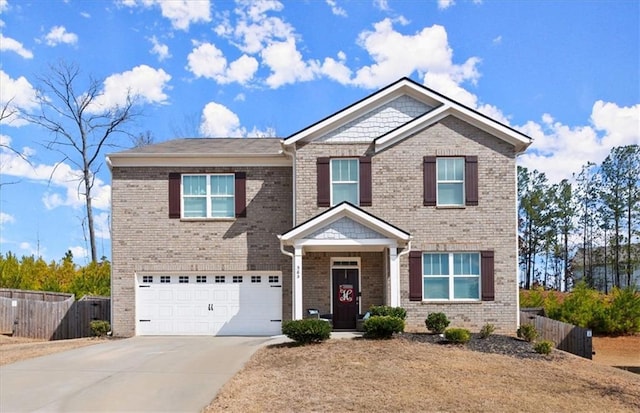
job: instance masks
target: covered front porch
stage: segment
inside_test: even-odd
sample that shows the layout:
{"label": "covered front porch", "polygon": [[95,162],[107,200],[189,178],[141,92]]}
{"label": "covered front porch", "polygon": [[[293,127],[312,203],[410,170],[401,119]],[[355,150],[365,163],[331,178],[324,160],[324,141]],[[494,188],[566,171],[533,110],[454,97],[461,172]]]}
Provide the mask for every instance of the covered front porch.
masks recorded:
{"label": "covered front porch", "polygon": [[345,201],[279,236],[282,252],[292,258],[292,319],[301,319],[305,317],[308,309],[316,309],[322,314],[331,314],[334,329],[348,329],[355,328],[357,317],[372,305],[400,306],[400,257],[410,250],[411,236],[406,232]]}

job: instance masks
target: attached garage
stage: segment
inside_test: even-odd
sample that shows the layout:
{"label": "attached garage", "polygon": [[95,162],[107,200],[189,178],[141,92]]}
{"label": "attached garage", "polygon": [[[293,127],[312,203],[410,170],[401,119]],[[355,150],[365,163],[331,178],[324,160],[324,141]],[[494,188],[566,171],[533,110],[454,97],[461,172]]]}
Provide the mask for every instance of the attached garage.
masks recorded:
{"label": "attached garage", "polygon": [[282,274],[267,274],[263,273],[249,274],[199,274],[136,274],[136,335],[275,335],[281,333],[282,309]]}

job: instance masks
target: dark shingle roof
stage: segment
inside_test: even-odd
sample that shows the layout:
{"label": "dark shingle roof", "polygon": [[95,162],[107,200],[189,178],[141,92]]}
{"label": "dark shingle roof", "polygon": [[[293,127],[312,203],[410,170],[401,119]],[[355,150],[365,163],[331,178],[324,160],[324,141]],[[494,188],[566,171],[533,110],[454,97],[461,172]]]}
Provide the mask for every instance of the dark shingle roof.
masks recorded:
{"label": "dark shingle roof", "polygon": [[186,138],[184,139],[176,139],[110,154],[107,156],[114,157],[122,156],[151,155],[258,155],[277,155],[281,153],[280,138]]}

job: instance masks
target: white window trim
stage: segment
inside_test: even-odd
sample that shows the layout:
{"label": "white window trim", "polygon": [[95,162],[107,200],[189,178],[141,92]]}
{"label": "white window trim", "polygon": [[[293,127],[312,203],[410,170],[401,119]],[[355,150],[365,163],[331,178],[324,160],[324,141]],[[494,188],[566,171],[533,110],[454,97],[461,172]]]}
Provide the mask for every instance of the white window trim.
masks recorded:
{"label": "white window trim", "polygon": [[[465,180],[466,174],[466,161],[465,157],[455,156],[457,157],[451,157],[441,156],[436,158],[436,206],[449,207],[464,207],[466,204],[466,184]],[[448,158],[448,160],[457,159],[462,160],[462,180],[439,180],[439,160]],[[446,204],[440,202],[440,197],[439,190],[440,184],[459,184],[462,183],[462,202],[459,204]]]}
{"label": "white window trim", "polygon": [[[335,207],[336,203],[334,201],[334,184],[356,184],[356,206],[360,206],[360,165],[359,158],[331,158],[330,161],[329,179],[330,183],[330,205]],[[348,161],[356,161],[357,181],[333,181],[333,161]]]}
{"label": "white window trim", "polygon": [[[180,185],[181,219],[190,220],[215,219],[220,220],[235,219],[235,173],[197,173],[195,174],[182,174],[181,176]],[[211,176],[231,176],[234,181],[234,191],[233,195],[213,195],[211,192]],[[206,195],[184,195],[184,177],[193,177],[195,176],[204,176],[206,181]],[[204,197],[206,200],[205,204],[206,208],[206,216],[202,217],[188,217],[184,215],[185,209],[184,202],[185,198],[199,198]],[[211,200],[214,198],[234,198],[232,214],[228,216],[212,216]]]}
{"label": "white window trim", "polygon": [[[422,300],[432,302],[478,302],[482,301],[482,258],[480,252],[470,251],[438,252],[433,251],[435,252],[423,252],[422,257]],[[469,274],[459,275],[453,274],[454,270],[454,254],[474,254],[478,256],[479,268],[479,272],[478,276]],[[436,254],[448,254],[448,259],[449,275],[424,275],[424,255],[434,255]],[[427,278],[442,278],[446,276],[448,278],[449,292],[449,298],[425,298],[424,279]],[[478,298],[454,298],[454,281],[456,277],[461,278],[469,278],[471,277],[478,278]]]}

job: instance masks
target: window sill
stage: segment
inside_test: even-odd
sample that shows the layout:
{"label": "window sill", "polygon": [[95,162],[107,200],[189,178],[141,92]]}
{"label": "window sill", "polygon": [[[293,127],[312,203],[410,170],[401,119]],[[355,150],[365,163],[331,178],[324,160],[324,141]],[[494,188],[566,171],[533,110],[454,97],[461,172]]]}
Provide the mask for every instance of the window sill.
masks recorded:
{"label": "window sill", "polygon": [[180,219],[181,222],[232,222],[237,220],[237,218],[233,217],[210,218],[183,218],[185,217],[181,218]]}
{"label": "window sill", "polygon": [[436,209],[441,209],[445,210],[450,209],[466,209],[466,206],[464,205],[438,205],[437,204]]}
{"label": "window sill", "polygon": [[481,304],[483,301],[479,299],[477,300],[425,300],[421,301],[421,303],[426,305],[441,304]]}

